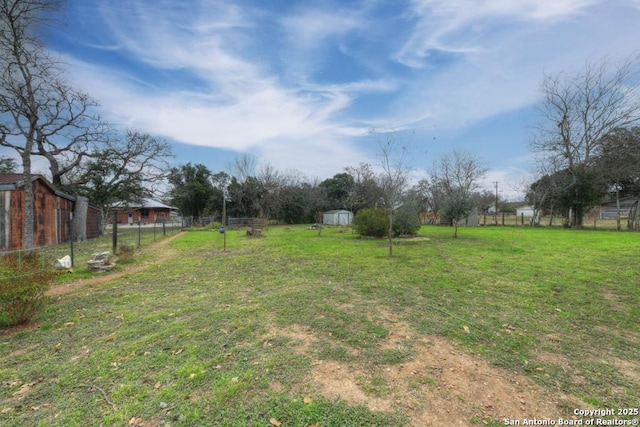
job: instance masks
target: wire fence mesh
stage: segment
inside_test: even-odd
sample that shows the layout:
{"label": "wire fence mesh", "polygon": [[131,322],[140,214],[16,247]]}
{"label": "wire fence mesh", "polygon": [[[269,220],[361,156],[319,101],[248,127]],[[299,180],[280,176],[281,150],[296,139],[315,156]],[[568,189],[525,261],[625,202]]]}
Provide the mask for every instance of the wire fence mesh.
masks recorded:
{"label": "wire fence mesh", "polygon": [[55,261],[69,255],[72,259],[74,269],[86,267],[86,262],[90,260],[95,252],[109,252],[114,254],[113,249],[116,248],[115,255],[124,246],[128,250],[137,249],[175,234],[183,229],[183,223],[179,221],[168,221],[163,223],[120,225],[116,227],[115,234],[112,226],[108,226],[103,234],[99,237],[79,242],[70,241],[59,244],[26,249],[0,251],[0,287],[8,280],[18,277],[32,275],[39,271],[53,270]]}

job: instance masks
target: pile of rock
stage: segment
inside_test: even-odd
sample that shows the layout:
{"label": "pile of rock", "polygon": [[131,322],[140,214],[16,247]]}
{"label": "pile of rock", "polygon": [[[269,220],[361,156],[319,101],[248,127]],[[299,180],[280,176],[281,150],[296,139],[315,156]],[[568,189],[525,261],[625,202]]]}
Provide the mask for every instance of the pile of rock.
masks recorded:
{"label": "pile of rock", "polygon": [[246,231],[246,235],[252,237],[258,237],[262,236],[262,229],[252,228]]}
{"label": "pile of rock", "polygon": [[91,260],[87,261],[87,267],[90,272],[107,272],[114,268],[116,264],[110,261],[110,252],[99,252],[93,254]]}

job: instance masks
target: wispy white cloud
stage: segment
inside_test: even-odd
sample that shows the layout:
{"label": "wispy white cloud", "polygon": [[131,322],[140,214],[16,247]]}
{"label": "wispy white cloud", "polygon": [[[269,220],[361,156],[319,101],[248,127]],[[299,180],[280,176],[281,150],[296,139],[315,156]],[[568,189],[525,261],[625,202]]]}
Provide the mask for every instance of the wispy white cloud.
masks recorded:
{"label": "wispy white cloud", "polygon": [[538,100],[537,86],[544,71],[556,71],[601,52],[630,50],[640,32],[620,32],[613,21],[627,28],[637,15],[625,12],[639,3],[625,3],[617,11],[597,0],[413,0],[409,6],[376,1],[311,3],[233,2],[226,0],[192,0],[181,2],[169,0],[91,1],[99,13],[84,46],[100,50],[111,59],[99,63],[70,56],[74,81],[102,103],[106,116],[120,123],[188,144],[256,153],[283,169],[297,167],[314,174],[371,159],[369,131],[373,128],[413,129],[426,126],[449,130],[470,127],[484,119],[529,106]]}
{"label": "wispy white cloud", "polygon": [[416,20],[414,32],[394,58],[407,66],[419,68],[428,65],[431,56],[438,52],[445,52],[451,54],[467,54],[491,49],[484,42],[499,26],[520,25],[527,22],[541,22],[548,23],[567,18],[598,2],[600,0],[558,0],[553,2],[532,0],[414,0],[412,11],[407,15]]}
{"label": "wispy white cloud", "polygon": [[[324,169],[323,164],[335,166],[336,158],[353,165],[366,156],[351,139],[355,136],[365,135],[369,127],[359,125],[344,114],[358,94],[393,91],[394,83],[388,80],[367,78],[343,84],[318,84],[303,76],[284,85],[281,78],[272,72],[271,64],[256,60],[253,36],[260,32],[259,12],[220,2],[199,1],[188,11],[174,2],[162,1],[158,4],[138,0],[128,3],[126,15],[109,3],[101,3],[100,9],[110,31],[113,45],[119,47],[122,55],[142,64],[160,74],[147,80],[139,71],[124,69],[116,64],[111,68],[84,63],[72,58],[75,80],[100,100],[111,119],[123,125],[136,127],[183,143],[242,151],[258,152],[276,164],[282,164],[284,159],[309,170]],[[282,19],[290,46],[313,51],[327,39],[342,34],[359,25],[355,18],[330,19],[329,14],[319,21],[310,10]],[[196,86],[185,85],[183,80],[196,77]]]}

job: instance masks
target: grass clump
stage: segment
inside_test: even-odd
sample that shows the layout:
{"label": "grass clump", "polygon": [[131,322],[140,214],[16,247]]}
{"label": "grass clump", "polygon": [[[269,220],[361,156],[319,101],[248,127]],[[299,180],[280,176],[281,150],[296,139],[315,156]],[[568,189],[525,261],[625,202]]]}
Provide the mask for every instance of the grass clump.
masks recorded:
{"label": "grass clump", "polygon": [[44,257],[35,251],[19,252],[6,254],[0,258],[0,325],[11,326],[23,324],[32,320],[42,309],[46,303],[45,293],[51,285],[55,278],[54,270],[46,267]]}

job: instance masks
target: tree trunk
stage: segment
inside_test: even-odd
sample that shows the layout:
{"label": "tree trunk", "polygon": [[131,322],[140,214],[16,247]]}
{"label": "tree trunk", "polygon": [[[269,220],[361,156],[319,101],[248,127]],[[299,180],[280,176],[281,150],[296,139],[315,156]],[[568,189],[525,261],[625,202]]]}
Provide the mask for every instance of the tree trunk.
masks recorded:
{"label": "tree trunk", "polygon": [[458,221],[454,221],[454,238],[458,238]]}
{"label": "tree trunk", "polygon": [[77,196],[74,209],[73,221],[72,224],[74,231],[74,241],[87,241],[87,222],[88,202],[88,198],[83,196]]}
{"label": "tree trunk", "polygon": [[639,228],[638,227],[638,220],[640,204],[640,197],[631,207],[629,212],[627,228],[632,231],[634,231]]}
{"label": "tree trunk", "polygon": [[389,258],[392,258],[393,252],[392,233],[393,235],[393,208],[390,208],[389,213],[389,228],[388,232],[389,246]]}
{"label": "tree trunk", "polygon": [[24,233],[23,238],[23,248],[30,248],[34,246],[34,225],[35,221],[34,206],[34,189],[32,181],[30,150],[24,150],[22,156],[24,180],[25,201],[24,210],[24,220],[23,229]]}

